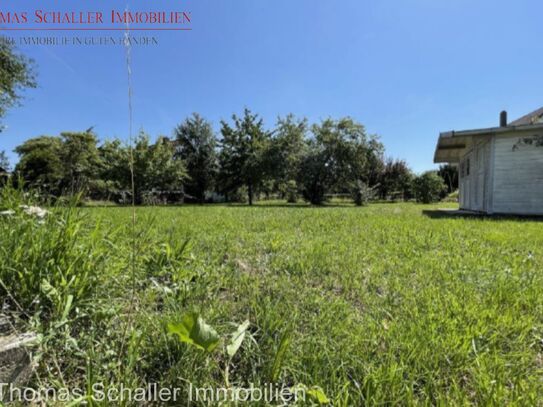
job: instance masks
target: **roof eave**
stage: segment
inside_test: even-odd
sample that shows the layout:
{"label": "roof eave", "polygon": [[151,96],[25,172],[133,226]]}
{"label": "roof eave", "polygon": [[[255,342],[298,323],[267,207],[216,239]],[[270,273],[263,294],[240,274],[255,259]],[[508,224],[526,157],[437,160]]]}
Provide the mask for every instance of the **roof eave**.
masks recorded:
{"label": "roof eave", "polygon": [[[479,129],[459,131],[449,131],[440,133],[434,154],[434,163],[458,162],[456,160],[450,161],[440,157],[439,152],[446,149],[454,150],[454,145],[449,145],[444,146],[440,144],[442,140],[449,140],[455,138],[470,138],[475,136],[492,135],[501,134],[516,131],[520,131],[543,130],[543,123],[538,123],[538,124],[498,127]],[[458,150],[462,149],[459,142]]]}

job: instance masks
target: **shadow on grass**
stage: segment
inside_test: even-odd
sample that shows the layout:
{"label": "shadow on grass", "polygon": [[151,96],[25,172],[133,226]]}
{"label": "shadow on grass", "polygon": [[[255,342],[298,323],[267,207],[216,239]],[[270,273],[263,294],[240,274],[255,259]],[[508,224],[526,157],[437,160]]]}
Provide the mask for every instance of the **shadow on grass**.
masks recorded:
{"label": "shadow on grass", "polygon": [[462,210],[433,209],[431,210],[422,210],[423,215],[433,219],[479,219],[495,221],[530,221],[543,222],[543,216],[533,215],[518,215],[496,214],[492,214],[492,215]]}

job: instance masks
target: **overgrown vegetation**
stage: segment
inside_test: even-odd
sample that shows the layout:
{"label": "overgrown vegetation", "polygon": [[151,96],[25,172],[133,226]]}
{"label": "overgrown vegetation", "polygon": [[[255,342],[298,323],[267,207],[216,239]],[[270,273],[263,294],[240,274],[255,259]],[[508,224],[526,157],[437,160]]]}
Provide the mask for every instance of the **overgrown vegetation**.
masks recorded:
{"label": "overgrown vegetation", "polygon": [[[137,208],[135,282],[137,295],[132,299],[130,256],[129,208],[94,208],[52,207],[42,219],[19,206],[32,204],[23,193],[6,189],[2,196],[0,222],[0,296],[7,311],[18,315],[41,336],[36,352],[38,367],[31,386],[79,386],[88,389],[95,382],[138,387],[154,381],[163,386],[225,386],[225,376],[231,386],[274,382],[286,385],[322,388],[318,396],[338,406],[414,403],[427,404],[536,405],[543,395],[541,372],[543,325],[540,312],[543,307],[543,237],[539,220],[448,218],[439,211],[424,213],[429,207],[413,204],[375,204],[361,209],[348,204],[332,207],[289,206],[204,206]],[[195,323],[210,334],[201,346],[213,351],[198,349],[200,339],[189,332]]]}

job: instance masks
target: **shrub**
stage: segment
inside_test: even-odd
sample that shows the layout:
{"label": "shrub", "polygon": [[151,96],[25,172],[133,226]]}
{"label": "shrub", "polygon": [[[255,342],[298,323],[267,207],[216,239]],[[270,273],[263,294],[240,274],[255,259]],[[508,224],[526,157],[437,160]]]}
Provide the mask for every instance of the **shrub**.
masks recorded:
{"label": "shrub", "polygon": [[375,192],[374,188],[370,188],[365,182],[358,180],[354,185],[352,189],[352,196],[354,201],[357,206],[365,206],[371,200],[375,197]]}
{"label": "shrub", "polygon": [[429,203],[438,202],[447,188],[442,179],[436,172],[426,172],[421,175],[416,177],[413,182],[413,189],[416,201],[419,202],[428,204]]}

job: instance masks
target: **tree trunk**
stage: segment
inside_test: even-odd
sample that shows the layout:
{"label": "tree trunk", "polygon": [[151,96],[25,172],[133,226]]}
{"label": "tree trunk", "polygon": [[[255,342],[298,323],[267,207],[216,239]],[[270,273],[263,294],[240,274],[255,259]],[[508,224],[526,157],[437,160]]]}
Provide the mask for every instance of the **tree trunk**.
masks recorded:
{"label": "tree trunk", "polygon": [[249,205],[252,206],[253,204],[253,196],[252,185],[250,182],[248,185],[248,197]]}

